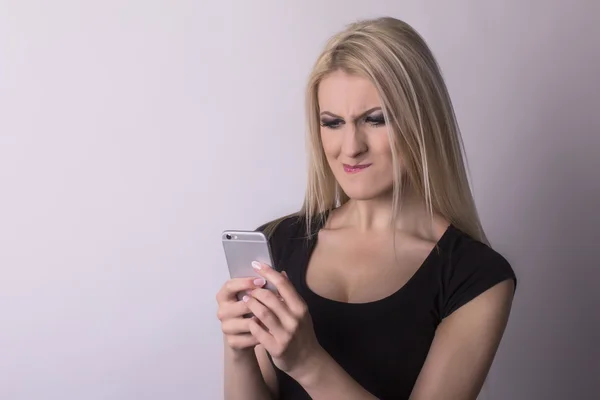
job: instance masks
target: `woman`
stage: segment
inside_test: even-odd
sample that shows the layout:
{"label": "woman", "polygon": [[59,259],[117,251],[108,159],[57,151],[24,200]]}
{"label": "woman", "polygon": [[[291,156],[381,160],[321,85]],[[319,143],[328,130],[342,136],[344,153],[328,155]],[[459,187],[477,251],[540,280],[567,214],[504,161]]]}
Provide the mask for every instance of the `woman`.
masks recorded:
{"label": "woman", "polygon": [[[479,220],[465,173],[460,136],[449,96],[434,57],[421,37],[406,23],[389,17],[354,23],[331,39],[316,63],[308,85],[307,96],[310,154],[307,191],[302,211],[259,228],[268,233],[276,269],[257,263],[252,264],[264,279],[234,279],[227,282],[217,296],[225,344],[225,399],[413,399],[475,399],[483,384],[507,323],[517,279],[509,263],[489,246]],[[278,295],[262,288],[266,279],[278,288]],[[235,296],[245,291],[242,302]]]}

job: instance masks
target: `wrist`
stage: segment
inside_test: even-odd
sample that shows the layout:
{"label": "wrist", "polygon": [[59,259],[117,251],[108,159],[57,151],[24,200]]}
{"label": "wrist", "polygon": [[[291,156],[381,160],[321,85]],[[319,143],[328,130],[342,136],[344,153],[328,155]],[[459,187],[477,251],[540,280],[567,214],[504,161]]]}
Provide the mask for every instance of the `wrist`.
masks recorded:
{"label": "wrist", "polygon": [[242,362],[251,359],[255,358],[255,353],[253,348],[245,349],[231,349],[230,347],[230,353],[233,360],[233,361],[238,362],[238,361]]}
{"label": "wrist", "polygon": [[307,388],[316,386],[323,377],[323,373],[326,369],[331,359],[330,355],[322,348],[319,346],[317,350],[315,350],[312,356],[308,358],[301,369],[290,375],[295,380],[306,389]]}
{"label": "wrist", "polygon": [[225,341],[225,352],[229,359],[235,362],[246,362],[247,360],[251,360],[256,357],[254,347],[252,347],[241,349],[237,349],[230,347]]}

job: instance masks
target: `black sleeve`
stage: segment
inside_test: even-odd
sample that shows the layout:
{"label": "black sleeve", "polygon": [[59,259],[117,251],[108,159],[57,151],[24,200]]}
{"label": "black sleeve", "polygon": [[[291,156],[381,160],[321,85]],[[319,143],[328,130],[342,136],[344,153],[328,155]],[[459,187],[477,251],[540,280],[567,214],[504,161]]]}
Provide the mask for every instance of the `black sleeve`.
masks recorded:
{"label": "black sleeve", "polygon": [[[280,221],[273,232],[268,237],[269,244],[273,260],[273,266],[277,271],[281,272],[281,262],[290,246],[291,241],[295,239],[301,223],[300,217],[296,215],[292,215],[284,218]],[[262,225],[255,230],[263,232],[272,222],[269,222]]]}
{"label": "black sleeve", "polygon": [[446,275],[444,284],[446,293],[442,313],[442,320],[464,305],[500,282],[510,279],[514,281],[516,291],[516,276],[509,262],[500,254],[483,243],[472,241],[460,251],[460,255],[454,258]]}

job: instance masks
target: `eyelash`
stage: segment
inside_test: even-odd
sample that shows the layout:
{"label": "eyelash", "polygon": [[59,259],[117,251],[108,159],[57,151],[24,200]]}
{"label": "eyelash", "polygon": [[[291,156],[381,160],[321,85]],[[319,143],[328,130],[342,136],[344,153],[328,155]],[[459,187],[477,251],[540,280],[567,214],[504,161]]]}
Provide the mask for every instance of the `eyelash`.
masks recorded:
{"label": "eyelash", "polygon": [[331,129],[336,129],[340,127],[344,122],[343,120],[339,119],[334,119],[336,120],[321,121],[321,126],[324,127]]}
{"label": "eyelash", "polygon": [[375,127],[377,127],[385,125],[385,120],[383,116],[378,116],[372,117],[374,116],[367,116],[369,117],[365,118],[365,122]]}
{"label": "eyelash", "polygon": [[[378,116],[374,117],[369,115],[368,117],[364,118],[364,122],[374,127],[378,127],[386,125],[383,116]],[[340,119],[335,119],[328,121],[321,121],[321,126],[331,129],[338,129],[342,125],[346,123]]]}

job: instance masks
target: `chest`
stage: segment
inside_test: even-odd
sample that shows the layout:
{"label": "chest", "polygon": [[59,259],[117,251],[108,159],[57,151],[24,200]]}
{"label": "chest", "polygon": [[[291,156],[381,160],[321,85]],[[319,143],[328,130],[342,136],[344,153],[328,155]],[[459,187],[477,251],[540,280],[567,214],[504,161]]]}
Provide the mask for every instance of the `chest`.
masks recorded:
{"label": "chest", "polygon": [[[307,303],[316,336],[321,346],[363,387],[380,399],[408,399],[425,360],[437,327],[438,271],[436,258],[431,255],[434,244],[412,241],[406,238],[358,238],[319,234],[318,239],[311,244],[297,247],[283,263],[289,266],[290,280]],[[310,398],[299,385],[286,374],[277,370],[281,394],[290,398]],[[307,397],[293,397],[300,392]]]}
{"label": "chest", "polygon": [[355,237],[338,233],[320,233],[319,238],[308,261],[306,269],[306,284],[313,292],[327,299],[348,303],[367,303],[383,299],[402,289],[425,261],[435,244],[420,241],[405,237]]}

